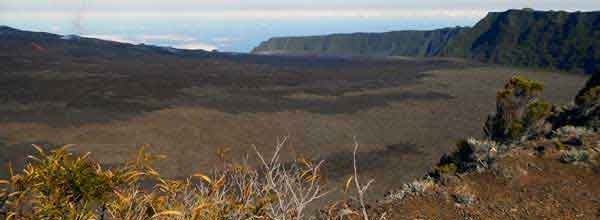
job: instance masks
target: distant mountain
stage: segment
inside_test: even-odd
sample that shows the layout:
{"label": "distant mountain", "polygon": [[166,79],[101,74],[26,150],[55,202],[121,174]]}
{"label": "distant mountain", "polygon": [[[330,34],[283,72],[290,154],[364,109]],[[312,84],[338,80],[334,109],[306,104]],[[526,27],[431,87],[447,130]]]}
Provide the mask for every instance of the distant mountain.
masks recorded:
{"label": "distant mountain", "polygon": [[305,55],[309,54],[337,56],[419,56],[417,57],[431,56],[439,53],[451,39],[468,30],[468,28],[457,27],[455,28],[447,28],[429,31],[398,31],[382,33],[368,33],[336,34],[324,36],[294,37],[287,37],[273,38],[263,43],[252,51],[252,53],[259,54],[272,54]]}
{"label": "distant mountain", "polygon": [[469,58],[485,62],[532,67],[547,67],[570,71],[592,73],[600,68],[600,12],[575,12],[571,13],[562,11],[537,11],[524,9],[526,10],[510,10],[498,13],[490,13],[470,30],[459,37],[452,39],[439,55],[444,56]]}
{"label": "distant mountain", "polygon": [[485,62],[517,66],[536,67],[542,67],[577,72],[593,73],[600,69],[600,12],[537,11],[530,9],[524,9],[490,13],[472,28],[448,28],[429,31],[402,31],[379,33],[336,34],[324,36],[296,37],[285,37],[269,39],[253,50],[254,54],[274,54],[297,55],[309,54],[314,55],[361,56],[404,56],[427,57],[437,56],[467,58]]}
{"label": "distant mountain", "polygon": [[0,26],[0,56],[14,57],[16,55],[26,55],[51,54],[59,56],[63,56],[83,58],[88,57],[98,57],[114,59],[124,56],[172,55],[185,56],[205,56],[211,53],[203,50],[184,50],[168,47],[164,47],[141,44],[136,45],[132,44],[84,37],[75,35],[63,35],[41,32],[24,31],[6,26]]}

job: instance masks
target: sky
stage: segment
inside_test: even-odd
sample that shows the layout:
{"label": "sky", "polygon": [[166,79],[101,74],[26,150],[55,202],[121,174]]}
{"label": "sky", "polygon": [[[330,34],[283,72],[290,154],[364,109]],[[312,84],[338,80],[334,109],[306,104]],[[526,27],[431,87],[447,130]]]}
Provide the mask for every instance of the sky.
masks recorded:
{"label": "sky", "polygon": [[141,43],[188,49],[200,49],[239,52],[248,52],[262,41],[279,36],[300,36],[339,33],[370,32],[381,32],[399,30],[422,30],[458,26],[472,26],[490,11],[502,11],[513,8],[532,8],[540,10],[550,10],[583,11],[600,10],[600,0],[448,0],[444,1],[434,0],[297,0],[155,0],[0,0],[0,24],[28,30],[49,32],[61,34],[76,34],[85,36],[136,44]]}

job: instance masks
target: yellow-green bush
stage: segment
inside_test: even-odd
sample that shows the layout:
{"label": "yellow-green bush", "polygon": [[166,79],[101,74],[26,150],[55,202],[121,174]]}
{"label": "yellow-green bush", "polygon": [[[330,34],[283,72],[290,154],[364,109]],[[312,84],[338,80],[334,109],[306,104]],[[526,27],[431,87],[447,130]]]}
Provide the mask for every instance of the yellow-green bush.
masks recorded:
{"label": "yellow-green bush", "polygon": [[536,121],[542,119],[551,115],[552,114],[551,109],[552,107],[550,103],[543,101],[537,101],[528,105],[527,120],[532,121]]}
{"label": "yellow-green bush", "polygon": [[497,103],[496,112],[489,116],[484,128],[486,134],[491,140],[502,142],[508,142],[518,140],[524,136],[529,136],[544,135],[546,131],[545,128],[546,119],[552,115],[552,104],[538,100],[539,95],[543,89],[543,84],[520,76],[515,76],[506,84],[504,88],[497,93],[496,100]]}
{"label": "yellow-green bush", "polygon": [[567,148],[567,146],[560,141],[559,140],[555,140],[554,143],[556,147],[556,149],[560,151],[568,149]]}
{"label": "yellow-green bush", "polygon": [[5,205],[7,219],[89,219],[94,217],[97,210],[103,204],[108,202],[114,189],[122,185],[127,176],[118,174],[102,169],[98,165],[88,160],[86,156],[75,158],[70,155],[65,147],[48,154],[39,147],[35,146],[40,151],[38,155],[29,157],[34,161],[26,166],[21,174],[13,175],[10,180],[10,195]]}
{"label": "yellow-green bush", "polygon": [[534,95],[542,91],[544,87],[542,83],[537,81],[527,79],[527,78],[520,76],[515,76],[509,81],[509,85],[515,88],[519,88],[521,89],[529,95]]}
{"label": "yellow-green bush", "polygon": [[449,164],[438,165],[435,169],[436,174],[440,176],[447,175],[452,175],[456,173],[457,169],[457,167],[455,163],[447,163]]}
{"label": "yellow-green bush", "polygon": [[36,220],[98,220],[102,219],[127,220],[168,219],[182,220],[217,219],[303,219],[307,205],[324,196],[327,192],[323,189],[319,169],[321,163],[314,163],[306,160],[290,165],[281,165],[277,152],[271,159],[264,158],[257,152],[262,164],[260,171],[251,167],[238,164],[229,164],[222,170],[209,175],[198,173],[186,179],[166,179],[151,167],[152,162],[163,157],[146,153],[142,146],[136,158],[115,169],[106,169],[91,160],[86,156],[73,156],[66,147],[48,153],[36,146],[39,154],[30,156],[31,162],[27,164],[23,171],[13,175],[9,180],[0,180],[0,215],[1,219]]}

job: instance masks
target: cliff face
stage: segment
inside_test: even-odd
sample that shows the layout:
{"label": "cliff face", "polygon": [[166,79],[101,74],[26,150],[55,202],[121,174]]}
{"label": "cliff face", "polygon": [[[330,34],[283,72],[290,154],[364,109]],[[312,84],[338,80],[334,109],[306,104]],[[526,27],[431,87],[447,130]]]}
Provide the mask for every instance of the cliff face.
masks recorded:
{"label": "cliff face", "polygon": [[439,55],[444,56],[469,58],[485,62],[530,67],[546,67],[570,71],[592,73],[598,70],[600,66],[600,12],[565,12],[522,10],[511,10],[500,13],[490,13],[468,32],[456,38],[452,39]]}
{"label": "cliff face", "polygon": [[310,55],[308,54],[339,56],[413,56],[418,57],[431,56],[436,54],[452,39],[469,29],[467,28],[455,27],[457,28],[448,28],[429,31],[400,31],[381,33],[365,33],[343,34],[336,34],[324,36],[292,37],[273,38],[263,43],[253,50],[252,53],[261,54]]}
{"label": "cliff face", "polygon": [[455,57],[472,59],[484,62],[517,66],[550,68],[575,72],[594,73],[600,69],[600,12],[533,11],[529,9],[490,13],[472,28],[449,28],[430,31],[403,31],[380,33],[337,34],[324,36],[273,38],[263,43],[252,52],[258,54],[317,55],[353,56],[404,56],[425,57],[432,56]]}

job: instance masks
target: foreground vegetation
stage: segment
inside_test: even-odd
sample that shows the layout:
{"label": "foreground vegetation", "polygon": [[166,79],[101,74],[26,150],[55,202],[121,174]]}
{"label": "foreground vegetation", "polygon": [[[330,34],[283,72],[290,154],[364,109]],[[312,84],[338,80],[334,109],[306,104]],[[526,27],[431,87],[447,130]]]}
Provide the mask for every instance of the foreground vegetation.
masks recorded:
{"label": "foreground vegetation", "polygon": [[[408,216],[419,217],[422,210],[432,218],[450,219],[474,216],[479,219],[493,219],[517,216],[500,214],[496,211],[507,201],[530,204],[528,198],[537,198],[543,208],[532,208],[532,216],[544,218],[549,202],[541,196],[556,195],[559,201],[582,199],[579,190],[586,190],[587,195],[600,195],[593,187],[600,169],[598,141],[600,137],[597,133],[600,116],[600,85],[588,84],[588,88],[578,96],[574,105],[560,107],[553,106],[539,98],[543,84],[520,77],[513,77],[497,95],[496,112],[490,115],[484,127],[485,140],[470,139],[458,142],[456,150],[442,158],[437,166],[421,179],[404,185],[400,190],[390,192],[381,203],[370,205],[365,202],[366,193],[374,180],[364,182],[359,179],[357,159],[358,144],[354,144],[353,173],[341,187],[331,187],[321,172],[324,161],[312,161],[299,157],[292,163],[280,162],[280,155],[288,138],[279,140],[271,157],[266,157],[258,149],[254,148],[260,167],[249,166],[248,160],[232,162],[225,159],[225,149],[217,152],[224,162],[224,166],[210,174],[197,173],[185,179],[165,178],[153,168],[153,163],[165,157],[146,152],[147,146],[142,146],[135,158],[117,167],[106,168],[88,158],[90,154],[76,155],[69,151],[69,146],[49,151],[33,144],[38,153],[29,156],[29,160],[22,172],[15,172],[11,167],[9,180],[0,180],[0,215],[5,219],[87,220],[92,219],[138,220],[149,219],[273,219],[277,220],[300,219],[396,219]],[[588,208],[591,204],[574,202],[567,205],[556,205],[561,208],[568,207],[571,211],[550,212],[569,218],[594,215]],[[320,207],[314,206],[337,188],[344,192],[344,199],[337,201],[324,200],[331,205]],[[509,192],[500,202],[486,193]],[[530,209],[514,209],[521,217],[530,215]],[[573,176],[575,169],[587,176]],[[575,181],[571,187],[564,188],[571,180]],[[557,183],[553,178],[566,178]],[[551,174],[544,171],[553,168]],[[563,192],[572,192],[564,197]],[[479,185],[487,185],[484,190]],[[546,188],[539,187],[543,182]],[[428,208],[437,210],[427,212]]]}
{"label": "foreground vegetation", "polygon": [[[263,165],[256,169],[249,166],[245,163],[227,163],[223,168],[211,174],[197,173],[184,180],[163,178],[152,166],[153,162],[165,156],[148,154],[145,150],[147,146],[142,146],[136,158],[119,167],[107,169],[90,159],[88,154],[81,156],[76,156],[69,152],[69,145],[47,153],[41,146],[32,145],[38,151],[37,155],[28,156],[31,160],[22,172],[16,173],[11,169],[11,178],[7,180],[0,180],[0,215],[5,219],[45,219],[58,220],[111,219],[135,220],[152,219],[282,219],[307,219],[307,206],[330,193],[331,189],[324,188],[326,181],[319,171],[323,161],[316,163],[299,157],[293,164],[285,164],[279,161],[280,152],[287,138],[277,144],[272,158],[265,158],[262,153],[256,151],[256,155]],[[329,219],[333,210],[344,210],[335,216],[356,215],[369,219],[363,196],[373,180],[362,186],[358,180],[356,157],[357,144],[354,153],[354,167],[355,175],[348,178],[344,187],[348,201],[339,201],[330,205],[327,212],[323,212],[323,218]],[[362,207],[356,211],[349,208],[350,201],[355,201]],[[356,197],[350,195],[349,188],[356,187]]]}
{"label": "foreground vegetation", "polygon": [[597,185],[600,181],[600,173],[599,122],[600,85],[597,80],[591,80],[578,96],[573,104],[565,106],[554,106],[542,100],[539,95],[543,88],[543,84],[520,77],[514,77],[497,93],[497,111],[489,116],[484,127],[486,137],[483,141],[472,138],[457,142],[456,150],[442,157],[437,166],[424,178],[407,184],[402,188],[387,195],[387,202],[383,205],[392,219],[598,219],[600,212],[597,199],[600,194]]}

